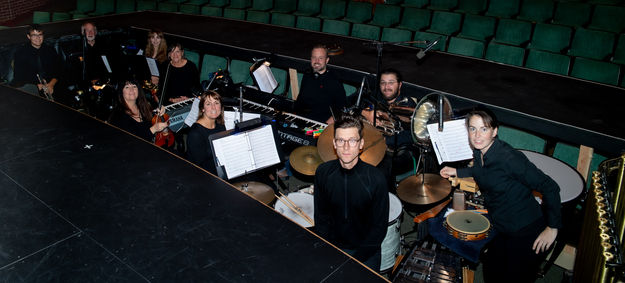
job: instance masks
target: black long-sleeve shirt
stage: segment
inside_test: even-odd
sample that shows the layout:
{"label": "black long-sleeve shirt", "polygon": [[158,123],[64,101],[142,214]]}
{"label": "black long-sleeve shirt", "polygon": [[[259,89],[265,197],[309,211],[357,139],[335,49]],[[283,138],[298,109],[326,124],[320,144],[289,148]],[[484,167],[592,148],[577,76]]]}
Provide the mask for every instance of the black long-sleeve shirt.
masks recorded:
{"label": "black long-sleeve shirt", "polygon": [[221,132],[226,130],[225,126],[220,124],[216,124],[214,129],[208,129],[198,123],[194,123],[188,133],[187,142],[187,150],[188,160],[216,175],[216,169],[210,145],[209,136],[216,133]]}
{"label": "black long-sleeve shirt", "polygon": [[37,74],[49,82],[54,78],[59,79],[60,71],[60,58],[53,48],[44,44],[39,48],[35,48],[29,42],[16,51],[14,58],[14,75],[13,84],[20,86],[24,84],[38,84]]}
{"label": "black long-sleeve shirt", "polygon": [[144,118],[142,122],[138,122],[125,112],[121,110],[115,110],[109,119],[109,123],[135,135],[149,142],[150,142],[154,139],[154,135],[149,128],[152,126],[151,121]]}
{"label": "black long-sleeve shirt", "polygon": [[[500,232],[510,234],[516,232],[540,218],[544,217],[548,226],[552,228],[561,228],[561,208],[558,184],[529,161],[525,155],[504,142],[496,138],[484,156],[482,164],[481,153],[478,149],[473,151],[473,167],[461,168],[457,170],[458,177],[473,177],[481,190],[484,194],[486,207],[492,220],[494,228]],[[540,206],[532,194],[532,189],[541,193],[545,212],[544,216]]]}
{"label": "black long-sleeve shirt", "polygon": [[[188,60],[184,66],[180,67],[169,66],[169,72],[166,85],[165,87],[164,104],[171,104],[169,101],[170,98],[177,98],[183,96],[192,97],[194,91],[201,90],[198,70],[195,64],[192,61]],[[159,82],[162,90],[162,85],[165,81],[165,77],[167,72],[167,65],[164,65],[163,73],[161,73]]]}
{"label": "black long-sleeve shirt", "polygon": [[343,249],[355,250],[354,258],[364,262],[381,250],[381,245],[386,234],[388,224],[389,204],[388,190],[384,176],[378,169],[360,160],[352,169],[343,169],[337,159],[321,164],[316,171],[315,178],[314,207],[315,230],[322,237]]}
{"label": "black long-sleeve shirt", "polygon": [[314,73],[306,73],[303,77],[298,98],[295,103],[295,111],[298,115],[315,120],[315,121],[324,122],[332,116],[330,106],[336,115],[346,106],[347,100],[343,86],[336,76],[328,70],[322,74]]}

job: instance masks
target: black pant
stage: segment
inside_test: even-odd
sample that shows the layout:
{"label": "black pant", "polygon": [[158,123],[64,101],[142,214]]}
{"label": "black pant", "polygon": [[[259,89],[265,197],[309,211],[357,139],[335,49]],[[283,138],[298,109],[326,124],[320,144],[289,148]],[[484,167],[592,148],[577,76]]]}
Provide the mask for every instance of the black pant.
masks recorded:
{"label": "black pant", "polygon": [[500,233],[489,243],[484,264],[484,281],[489,283],[492,282],[535,282],[537,271],[542,261],[547,255],[548,251],[536,254],[532,247],[533,243],[546,226],[544,219],[541,218],[514,233]]}

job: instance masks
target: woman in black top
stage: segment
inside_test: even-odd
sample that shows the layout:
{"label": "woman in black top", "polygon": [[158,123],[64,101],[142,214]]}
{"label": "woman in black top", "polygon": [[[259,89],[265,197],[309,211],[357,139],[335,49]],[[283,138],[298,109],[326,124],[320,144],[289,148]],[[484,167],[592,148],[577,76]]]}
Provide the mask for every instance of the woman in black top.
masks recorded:
{"label": "woman in black top", "polygon": [[193,96],[193,92],[197,90],[201,90],[198,70],[195,64],[184,57],[184,50],[181,44],[177,43],[171,46],[168,53],[170,61],[169,72],[164,91],[165,91],[165,104],[170,104],[179,102],[187,99]]}
{"label": "woman in black top", "polygon": [[224,125],[223,108],[221,96],[217,92],[211,91],[205,91],[200,97],[199,111],[198,120],[193,125],[189,131],[187,141],[187,152],[189,161],[193,162],[208,171],[216,175],[216,170],[212,152],[209,142],[209,136],[213,134],[226,130]]}
{"label": "woman in black top", "polygon": [[[147,44],[145,50],[145,56],[151,58],[155,59],[158,65],[160,75],[164,75],[164,67],[166,67],[167,55],[167,44],[163,32],[157,29],[153,29],[148,33]],[[160,84],[159,83],[159,77],[151,76],[151,82],[156,85]]]}
{"label": "woman in black top", "polygon": [[135,81],[126,81],[118,87],[117,105],[108,121],[109,123],[148,141],[153,141],[155,133],[160,132],[169,125],[165,122],[157,122],[153,126],[151,122],[152,118],[151,108],[144,95],[141,87]]}
{"label": "woman in black top", "polygon": [[[441,168],[440,175],[445,178],[452,176],[465,177],[473,176],[485,198],[485,205],[488,210],[493,226],[497,233],[489,244],[484,263],[484,278],[486,282],[534,282],[538,266],[553,243],[561,226],[561,218],[559,188],[558,184],[533,165],[524,154],[497,138],[498,124],[494,116],[488,110],[474,110],[468,114],[466,120],[470,143],[473,149],[473,166],[457,169],[449,167]],[[532,189],[542,193],[542,208],[532,195]]]}

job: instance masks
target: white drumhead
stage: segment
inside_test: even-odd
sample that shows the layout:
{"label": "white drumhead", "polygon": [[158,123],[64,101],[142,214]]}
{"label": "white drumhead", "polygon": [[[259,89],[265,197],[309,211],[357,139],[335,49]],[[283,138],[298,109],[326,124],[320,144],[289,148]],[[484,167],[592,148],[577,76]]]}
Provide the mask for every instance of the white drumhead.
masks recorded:
{"label": "white drumhead", "polygon": [[[289,193],[287,197],[297,206],[309,217],[314,220],[314,196],[310,194],[297,192]],[[275,202],[274,209],[295,222],[304,227],[312,227],[312,225],[307,221],[291,209],[285,204],[286,200],[281,197]]]}
{"label": "white drumhead", "polygon": [[389,222],[391,222],[398,218],[401,214],[402,210],[402,204],[398,197],[393,194],[389,193]]}

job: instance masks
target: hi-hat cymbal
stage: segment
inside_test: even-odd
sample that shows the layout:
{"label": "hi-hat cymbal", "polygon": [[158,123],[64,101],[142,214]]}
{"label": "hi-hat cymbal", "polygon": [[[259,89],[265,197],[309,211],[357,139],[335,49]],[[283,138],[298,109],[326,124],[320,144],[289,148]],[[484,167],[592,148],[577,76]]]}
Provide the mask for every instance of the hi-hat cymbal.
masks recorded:
{"label": "hi-hat cymbal", "polygon": [[436,174],[426,173],[425,176],[425,184],[422,183],[423,175],[420,174],[408,177],[400,182],[397,190],[397,194],[400,199],[411,204],[422,205],[434,203],[439,201],[448,196],[451,191],[451,185],[449,181]]}
{"label": "hi-hat cymbal", "polygon": [[[363,123],[364,125],[363,133],[364,145],[363,149],[360,155],[360,159],[371,165],[376,166],[380,163],[384,156],[387,147],[383,136],[381,132],[371,125],[367,123]],[[319,155],[324,162],[330,161],[338,158],[333,145],[334,133],[334,127],[330,125],[324,129],[324,130],[318,139],[317,144]]]}
{"label": "hi-hat cymbal", "polygon": [[292,151],[289,161],[293,169],[298,172],[305,175],[310,176],[314,176],[316,169],[323,161],[318,153],[317,147],[313,146],[301,146]]}
{"label": "hi-hat cymbal", "polygon": [[249,182],[238,182],[231,185],[235,186],[238,189],[248,194],[257,200],[262,202],[266,204],[270,204],[275,198],[274,190],[269,186],[259,182],[251,181]]}

